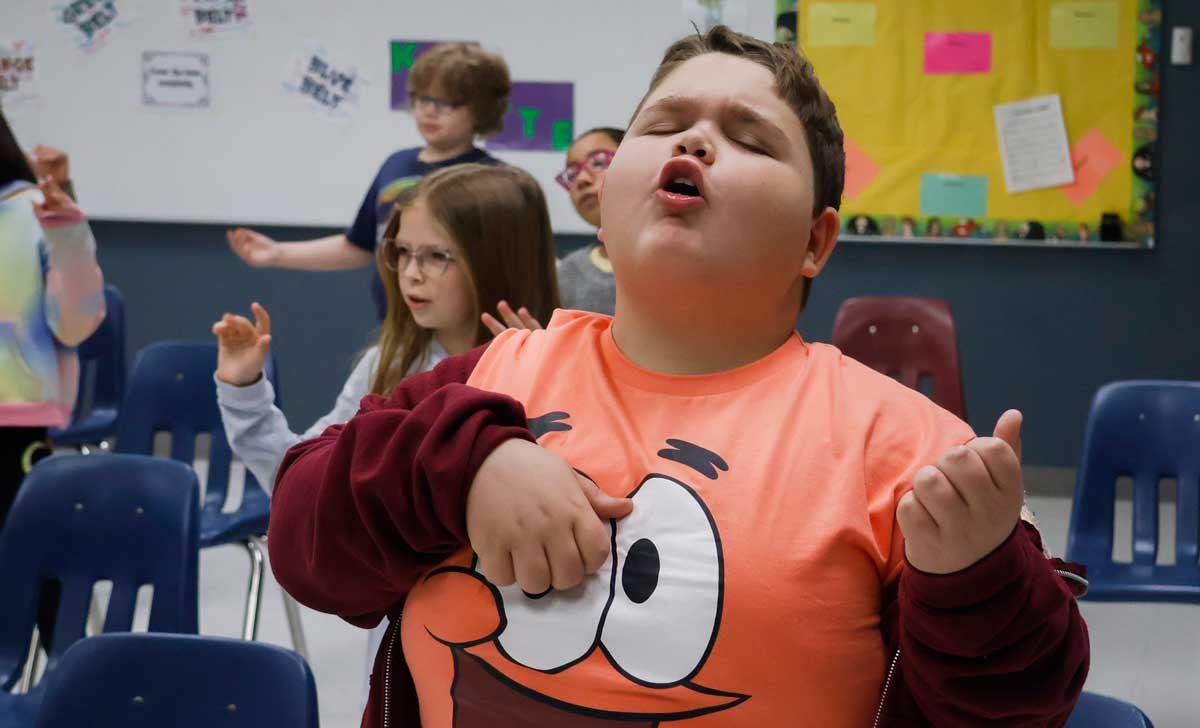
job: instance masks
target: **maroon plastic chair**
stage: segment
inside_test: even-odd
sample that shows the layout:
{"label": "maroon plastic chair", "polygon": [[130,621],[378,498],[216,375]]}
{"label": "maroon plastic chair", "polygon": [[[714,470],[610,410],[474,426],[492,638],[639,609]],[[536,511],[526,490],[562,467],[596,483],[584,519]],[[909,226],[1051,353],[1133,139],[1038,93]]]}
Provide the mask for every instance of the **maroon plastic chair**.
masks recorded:
{"label": "maroon plastic chair", "polygon": [[955,325],[949,305],[938,298],[869,296],[847,299],[838,310],[833,327],[833,344],[845,354],[880,372],[893,377],[908,387],[920,390],[922,376],[932,379],[931,400],[965,421],[966,415]]}

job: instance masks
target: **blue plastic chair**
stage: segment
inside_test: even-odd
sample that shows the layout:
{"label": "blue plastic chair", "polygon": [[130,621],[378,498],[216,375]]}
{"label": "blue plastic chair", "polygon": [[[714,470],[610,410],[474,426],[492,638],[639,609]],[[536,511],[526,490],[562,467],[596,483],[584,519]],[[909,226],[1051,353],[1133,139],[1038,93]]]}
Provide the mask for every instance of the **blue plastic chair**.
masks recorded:
{"label": "blue plastic chair", "polygon": [[[1173,381],[1127,381],[1105,385],[1095,395],[1086,431],[1083,458],[1078,477],[1068,537],[1067,559],[1087,565],[1090,586],[1086,598],[1101,601],[1179,602],[1200,604],[1200,463],[1200,383]],[[1117,477],[1133,478],[1133,563],[1119,563],[1112,560]],[[1175,564],[1156,565],[1159,542],[1159,479],[1174,477],[1177,483]]]}
{"label": "blue plastic chair", "polygon": [[[211,435],[208,469],[200,517],[200,548],[239,543],[246,549],[252,563],[242,635],[249,640],[257,637],[264,572],[263,539],[267,531],[271,499],[247,469],[240,507],[230,513],[221,512],[227,499],[233,456],[225,434],[216,396],[214,377],[217,361],[217,346],[208,342],[157,342],[140,351],[135,361],[119,420],[115,451],[153,455],[155,434],[161,431],[171,433],[170,458],[190,465],[195,461],[197,435]],[[297,605],[285,594],[284,601],[294,644],[302,656],[305,651]],[[276,371],[273,355],[267,359],[266,375],[274,386],[278,403]]]}
{"label": "blue plastic chair", "polygon": [[116,287],[110,284],[105,286],[106,316],[99,328],[79,346],[77,352],[80,365],[80,385],[71,424],[66,429],[51,429],[50,436],[55,445],[78,447],[85,451],[88,444],[103,443],[115,436],[121,402],[124,394],[126,373],[126,334],[124,297]]}
{"label": "blue plastic chair", "polygon": [[36,724],[38,728],[158,728],[165,725],[175,728],[261,728],[272,725],[300,728],[318,728],[318,706],[313,674],[304,659],[294,652],[273,645],[229,639],[178,635],[127,634],[98,636],[76,643],[64,656],[59,668],[47,683],[46,696]]}
{"label": "blue plastic chair", "polygon": [[1153,728],[1153,724],[1145,714],[1134,705],[1120,700],[1084,691],[1067,723],[1065,728]]}
{"label": "blue plastic chair", "polygon": [[103,632],[131,630],[139,587],[149,584],[154,588],[148,626],[150,631],[195,633],[198,629],[198,481],[191,469],[174,462],[138,456],[99,456],[65,455],[41,461],[24,480],[0,537],[0,700],[0,726],[29,726],[42,699],[44,681],[25,694],[12,695],[8,693],[21,679],[37,620],[39,594],[46,580],[58,580],[61,588],[45,675],[52,674],[69,646],[84,637],[95,581],[111,580],[112,586]]}

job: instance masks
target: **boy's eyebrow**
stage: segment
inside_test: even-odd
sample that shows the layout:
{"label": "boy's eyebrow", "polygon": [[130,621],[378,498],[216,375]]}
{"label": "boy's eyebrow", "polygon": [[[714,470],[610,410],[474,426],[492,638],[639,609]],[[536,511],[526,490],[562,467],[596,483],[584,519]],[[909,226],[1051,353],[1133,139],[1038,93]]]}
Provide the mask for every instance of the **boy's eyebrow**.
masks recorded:
{"label": "boy's eyebrow", "polygon": [[787,137],[782,129],[759,112],[744,103],[735,101],[728,106],[726,113],[734,121],[745,126],[753,127],[771,137],[766,141],[774,141],[783,144],[787,144]]}
{"label": "boy's eyebrow", "polygon": [[[787,136],[781,128],[761,113],[742,101],[731,101],[723,106],[722,115],[737,124],[755,128],[771,138],[767,140],[787,144]],[[695,97],[677,96],[666,96],[645,108],[641,113],[660,112],[670,114],[680,114],[694,111],[701,105],[701,101]]]}

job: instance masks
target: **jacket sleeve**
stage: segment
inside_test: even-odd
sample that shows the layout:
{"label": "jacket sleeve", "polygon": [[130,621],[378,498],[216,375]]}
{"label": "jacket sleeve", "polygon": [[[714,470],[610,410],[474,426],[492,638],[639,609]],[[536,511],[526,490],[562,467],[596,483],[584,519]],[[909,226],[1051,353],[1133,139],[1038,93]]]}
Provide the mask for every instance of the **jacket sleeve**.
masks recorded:
{"label": "jacket sleeve", "polygon": [[895,662],[884,691],[880,725],[957,727],[993,725],[1020,727],[1064,726],[1081,692],[1089,667],[1089,637],[1072,590],[1085,583],[1080,566],[1045,557],[1037,529],[1023,520],[1001,546],[977,563],[955,574],[931,575],[906,565],[899,579],[883,597],[883,633]]}
{"label": "jacket sleeve", "polygon": [[76,346],[89,337],[98,327],[105,317],[104,284],[102,273],[96,259],[96,243],[82,210],[72,203],[65,209],[50,213],[36,212],[45,236],[47,261],[44,311],[47,325],[59,342],[66,346]]}
{"label": "jacket sleeve", "polygon": [[268,541],[272,567],[280,584],[297,600],[319,611],[334,613],[359,626],[371,627],[402,601],[420,574],[466,544],[465,506],[468,490],[481,463],[500,443],[516,437],[532,441],[522,405],[508,397],[471,388],[464,384],[483,353],[482,348],[448,359],[432,370],[406,378],[389,398],[366,396],[357,415],[344,425],[330,427],[322,436],[296,444],[285,456],[276,480]]}
{"label": "jacket sleeve", "polygon": [[265,490],[269,493],[274,481],[277,470],[288,448],[300,441],[301,436],[291,431],[285,415],[274,403],[275,396],[272,384],[264,377],[247,386],[237,386],[220,381],[214,375],[218,403],[225,433],[232,450]]}

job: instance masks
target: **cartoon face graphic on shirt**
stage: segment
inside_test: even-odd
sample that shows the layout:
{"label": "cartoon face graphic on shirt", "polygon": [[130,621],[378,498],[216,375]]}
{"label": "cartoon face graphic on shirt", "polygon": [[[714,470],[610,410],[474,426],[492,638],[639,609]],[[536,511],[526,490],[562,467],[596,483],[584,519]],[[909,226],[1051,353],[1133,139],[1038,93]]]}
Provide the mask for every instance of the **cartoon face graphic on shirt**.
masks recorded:
{"label": "cartoon face graphic on shirt", "polygon": [[[495,587],[477,571],[476,565],[444,566],[431,572],[424,581],[442,581],[439,590],[450,586],[463,597],[456,604],[485,604],[481,612],[425,626],[429,635],[453,652],[454,725],[462,728],[499,725],[574,727],[650,726],[726,710],[750,697],[694,682],[714,646],[721,622],[724,580],[720,536],[710,512],[693,487],[669,475],[650,473],[627,492],[635,506],[630,516],[608,523],[612,543],[609,557],[599,570],[574,589],[530,595],[517,586]],[[657,457],[683,465],[710,481],[729,468],[719,455],[683,440],[669,439]],[[529,421],[535,435],[572,429],[561,411]],[[492,599],[479,598],[484,588]]]}

